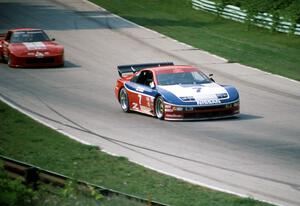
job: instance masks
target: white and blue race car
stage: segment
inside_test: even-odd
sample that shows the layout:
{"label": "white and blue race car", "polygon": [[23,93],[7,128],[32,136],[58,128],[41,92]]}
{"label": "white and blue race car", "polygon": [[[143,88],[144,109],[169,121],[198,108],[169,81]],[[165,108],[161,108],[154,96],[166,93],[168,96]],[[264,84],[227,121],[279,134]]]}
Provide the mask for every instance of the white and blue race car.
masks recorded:
{"label": "white and blue race car", "polygon": [[238,115],[240,111],[239,94],[236,88],[232,86],[222,85],[216,84],[211,77],[208,77],[197,68],[190,66],[173,65],[173,63],[152,63],[148,64],[142,64],[124,65],[118,66],[118,71],[121,78],[116,81],[115,94],[124,112],[135,111],[155,116],[159,119],[172,120],[216,119],[230,117]]}

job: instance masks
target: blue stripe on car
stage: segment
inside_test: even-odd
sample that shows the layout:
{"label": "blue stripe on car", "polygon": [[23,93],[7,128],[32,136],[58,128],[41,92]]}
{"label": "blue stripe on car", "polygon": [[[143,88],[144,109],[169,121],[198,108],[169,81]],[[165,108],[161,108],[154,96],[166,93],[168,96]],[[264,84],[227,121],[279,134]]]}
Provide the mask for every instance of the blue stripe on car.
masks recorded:
{"label": "blue stripe on car", "polygon": [[[154,97],[159,93],[156,90],[152,89],[148,86],[143,85],[132,82],[126,82],[125,85],[126,89],[139,93],[150,96]],[[137,88],[139,88],[143,89],[143,92],[137,90]]]}

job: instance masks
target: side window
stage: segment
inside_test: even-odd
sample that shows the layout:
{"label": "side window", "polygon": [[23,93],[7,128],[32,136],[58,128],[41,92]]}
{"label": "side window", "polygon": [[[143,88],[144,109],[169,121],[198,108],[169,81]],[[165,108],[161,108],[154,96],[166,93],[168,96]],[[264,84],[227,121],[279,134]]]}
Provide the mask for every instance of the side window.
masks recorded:
{"label": "side window", "polygon": [[5,40],[5,41],[10,42],[11,37],[12,33],[10,30],[6,35]]}
{"label": "side window", "polygon": [[138,79],[140,74],[139,73],[135,75],[131,80],[131,82],[137,83],[137,79]]}
{"label": "side window", "polygon": [[141,84],[148,86],[150,86],[150,83],[153,82],[153,75],[151,71],[142,71],[137,79],[136,83]]}

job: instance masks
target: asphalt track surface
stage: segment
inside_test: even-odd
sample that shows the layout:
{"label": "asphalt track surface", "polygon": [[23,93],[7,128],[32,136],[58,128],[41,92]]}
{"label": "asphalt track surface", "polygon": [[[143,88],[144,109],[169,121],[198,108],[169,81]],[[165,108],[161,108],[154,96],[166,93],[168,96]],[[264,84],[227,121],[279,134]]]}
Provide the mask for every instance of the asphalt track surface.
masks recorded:
{"label": "asphalt track surface", "polygon": [[[223,59],[193,48],[119,18],[83,0],[53,1],[21,1],[0,0],[0,30],[4,31],[10,28],[21,27],[38,27],[44,29],[60,43],[65,46],[66,67],[62,68],[42,69],[10,69],[4,64],[0,64],[0,92],[1,98],[34,117],[50,125],[59,131],[67,133],[85,142],[99,146],[105,151],[127,157],[133,161],[157,170],[189,181],[283,205],[300,205],[300,83],[234,63],[228,63]],[[120,64],[158,62],[161,61],[172,61],[177,64],[195,65],[202,68],[205,73],[214,73],[216,82],[235,85],[239,89],[241,97],[241,117],[225,120],[178,122],[161,121],[155,118],[135,113],[124,114],[114,96],[113,90],[118,77],[116,66]]]}

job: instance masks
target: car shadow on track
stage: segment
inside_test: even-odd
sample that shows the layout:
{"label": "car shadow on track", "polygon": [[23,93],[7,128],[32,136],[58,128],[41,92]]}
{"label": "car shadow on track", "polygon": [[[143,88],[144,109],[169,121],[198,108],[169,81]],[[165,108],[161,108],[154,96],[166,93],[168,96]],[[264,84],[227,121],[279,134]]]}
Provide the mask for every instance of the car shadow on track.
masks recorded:
{"label": "car shadow on track", "polygon": [[[265,117],[254,115],[242,113],[237,116],[223,118],[209,119],[200,119],[178,120],[165,120],[163,121],[170,122],[204,122],[229,121],[241,121],[250,120],[261,119]],[[147,117],[159,120],[157,118],[149,115],[133,111],[132,111],[128,114],[125,115],[133,114],[131,115],[135,115],[138,117]]]}
{"label": "car shadow on track", "polygon": [[205,122],[214,121],[239,121],[252,120],[264,118],[261,116],[248,114],[242,113],[237,116],[230,117],[226,118],[215,119],[207,120],[199,120],[202,121],[207,121]]}
{"label": "car shadow on track", "polygon": [[65,68],[69,69],[73,68],[77,68],[81,67],[81,66],[70,61],[66,60],[64,62],[64,66],[60,68]]}
{"label": "car shadow on track", "polygon": [[256,115],[247,114],[241,113],[237,118],[237,120],[248,120],[259,119],[264,118],[264,117]]}
{"label": "car shadow on track", "polygon": [[[59,70],[66,69],[76,69],[81,68],[81,65],[79,65],[67,60],[64,61],[64,66],[58,66],[60,67],[55,66],[51,67],[24,67],[10,68],[13,69],[25,69],[23,70],[29,69],[27,70],[32,69],[61,69]],[[0,66],[1,64],[5,65],[6,63],[0,60]],[[11,67],[6,66],[9,68]]]}

